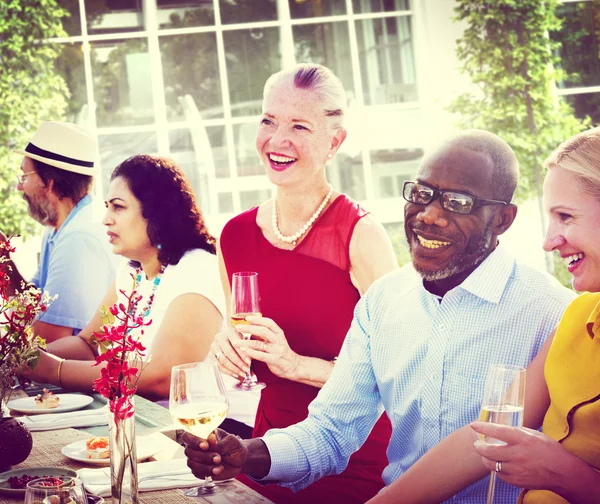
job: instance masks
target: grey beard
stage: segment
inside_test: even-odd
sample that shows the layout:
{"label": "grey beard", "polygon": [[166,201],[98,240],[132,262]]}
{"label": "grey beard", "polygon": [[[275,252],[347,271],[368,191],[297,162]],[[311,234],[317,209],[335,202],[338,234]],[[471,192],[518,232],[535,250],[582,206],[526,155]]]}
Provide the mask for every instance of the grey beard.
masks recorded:
{"label": "grey beard", "polygon": [[431,282],[443,280],[445,279],[461,273],[466,270],[478,266],[488,255],[484,255],[485,249],[481,250],[481,255],[477,256],[474,261],[456,264],[454,263],[449,264],[446,268],[438,271],[431,271],[425,270],[415,267],[416,271],[420,274],[424,281]]}
{"label": "grey beard", "polygon": [[28,204],[28,213],[36,221],[45,226],[55,226],[58,219],[57,212],[47,200],[41,200],[35,201],[31,198],[25,195],[22,195]]}
{"label": "grey beard", "polygon": [[488,256],[488,250],[492,247],[491,238],[491,233],[492,222],[491,218],[483,233],[473,250],[467,251],[471,254],[476,254],[474,258],[470,260],[466,260],[464,256],[467,252],[456,256],[453,259],[445,268],[437,271],[423,270],[415,266],[415,270],[420,274],[424,281],[431,282],[443,280],[463,272],[469,269],[477,267]]}

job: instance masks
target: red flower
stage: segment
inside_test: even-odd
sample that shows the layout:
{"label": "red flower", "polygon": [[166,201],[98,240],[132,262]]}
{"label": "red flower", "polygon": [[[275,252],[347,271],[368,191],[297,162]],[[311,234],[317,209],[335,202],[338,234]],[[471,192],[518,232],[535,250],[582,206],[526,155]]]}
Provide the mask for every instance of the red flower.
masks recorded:
{"label": "red flower", "polygon": [[138,270],[131,276],[134,280],[134,290],[128,295],[125,291],[120,290],[127,300],[127,306],[123,303],[116,304],[103,311],[106,320],[101,332],[94,333],[95,339],[102,351],[96,358],[96,365],[104,364],[100,378],[94,381],[94,389],[104,397],[108,398],[110,411],[114,414],[115,420],[129,418],[133,413],[133,406],[131,399],[137,390],[137,382],[142,369],[133,363],[141,363],[146,349],[140,342],[138,336],[134,335],[139,331],[143,335],[143,327],[150,325],[151,321],[144,322],[143,318],[135,315],[136,307],[142,297],[135,290],[135,279],[139,272]]}
{"label": "red flower", "polygon": [[9,261],[9,254],[15,251],[9,240],[0,242],[0,372],[0,401],[10,394],[10,387],[13,383],[14,377],[25,365],[33,365],[39,357],[39,346],[44,346],[46,342],[41,338],[33,336],[32,326],[37,322],[38,316],[46,311],[48,304],[55,298],[51,298],[46,294],[42,294],[39,289],[24,284],[14,296],[10,292],[10,277],[11,267]]}

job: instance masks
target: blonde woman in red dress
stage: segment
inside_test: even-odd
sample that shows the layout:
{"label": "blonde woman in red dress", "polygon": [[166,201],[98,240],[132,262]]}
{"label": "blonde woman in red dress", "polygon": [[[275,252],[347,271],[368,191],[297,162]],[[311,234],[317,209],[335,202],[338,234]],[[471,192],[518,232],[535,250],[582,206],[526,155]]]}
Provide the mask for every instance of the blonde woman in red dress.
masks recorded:
{"label": "blonde woman in red dress", "polygon": [[[250,364],[258,379],[265,384],[258,407],[253,437],[260,437],[269,429],[286,427],[307,418],[309,405],[328,378],[351,322],[355,304],[374,280],[398,267],[389,238],[383,226],[347,196],[332,189],[326,178],[326,165],[336,154],[345,139],[344,118],[345,93],[339,80],[328,68],[310,64],[273,74],[265,85],[262,115],[256,140],[257,150],[270,180],[277,188],[275,198],[232,219],[225,227],[220,239],[219,257],[224,290],[229,297],[232,273],[239,271],[258,271],[262,317],[249,317],[243,331],[252,334],[252,340],[244,341],[232,326],[217,335],[211,349],[223,372],[242,379]],[[380,475],[387,463],[386,450],[392,429],[385,414],[376,425],[364,446],[353,455],[346,470],[339,475],[328,476],[296,494],[281,486],[261,486],[241,475],[245,483],[276,503],[364,503],[384,486]]]}

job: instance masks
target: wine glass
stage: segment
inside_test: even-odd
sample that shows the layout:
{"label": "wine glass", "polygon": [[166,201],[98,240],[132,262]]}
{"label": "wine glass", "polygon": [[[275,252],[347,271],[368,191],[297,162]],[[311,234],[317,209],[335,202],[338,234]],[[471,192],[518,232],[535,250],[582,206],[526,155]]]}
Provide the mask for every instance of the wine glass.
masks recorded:
{"label": "wine glass", "polygon": [[87,504],[87,498],[83,488],[82,481],[76,478],[62,477],[59,479],[52,477],[43,477],[32,480],[27,484],[25,494],[25,504],[31,504],[51,502],[61,503],[64,502],[70,502],[73,504]]}
{"label": "wine glass", "polygon": [[[247,323],[245,319],[248,316],[260,316],[258,281],[258,273],[254,272],[237,272],[232,275],[231,310],[231,316],[230,321],[232,326],[236,327],[241,324]],[[265,384],[256,380],[251,371],[248,371],[243,381],[235,385],[235,388],[246,391],[264,389]],[[239,332],[245,340],[250,339],[251,333]]]}
{"label": "wine glass", "polygon": [[[205,440],[226,418],[229,407],[229,403],[225,387],[219,370],[216,361],[211,359],[204,362],[198,362],[172,367],[169,406],[170,413],[174,420],[190,433]],[[214,494],[219,492],[210,476],[206,476],[203,486],[191,489],[185,492],[185,495],[193,497],[203,494]]]}
{"label": "wine glass", "polygon": [[[523,422],[525,387],[525,369],[517,366],[493,364],[489,368],[485,384],[484,397],[480,417],[480,421],[522,428]],[[488,487],[487,504],[493,504],[497,473],[492,470]],[[482,440],[490,444],[506,444],[502,441],[486,436],[482,436]]]}

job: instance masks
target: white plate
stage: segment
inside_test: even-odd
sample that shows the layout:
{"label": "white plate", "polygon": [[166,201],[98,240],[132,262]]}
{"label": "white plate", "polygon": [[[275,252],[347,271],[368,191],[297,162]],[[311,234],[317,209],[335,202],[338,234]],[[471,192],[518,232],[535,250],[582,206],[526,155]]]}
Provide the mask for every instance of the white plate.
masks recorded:
{"label": "white plate", "polygon": [[36,408],[34,397],[21,398],[12,400],[7,403],[8,408],[15,411],[27,414],[43,414],[65,412],[77,410],[83,408],[93,402],[93,398],[89,396],[80,394],[56,394],[60,398],[59,405],[55,408]]}
{"label": "white plate", "polygon": [[[164,450],[168,439],[163,434],[154,434],[146,436],[136,436],[136,452],[138,461],[144,460]],[[109,465],[110,458],[100,459],[91,459],[87,457],[86,444],[87,439],[83,439],[65,446],[61,450],[62,454],[71,459],[93,465]]]}

